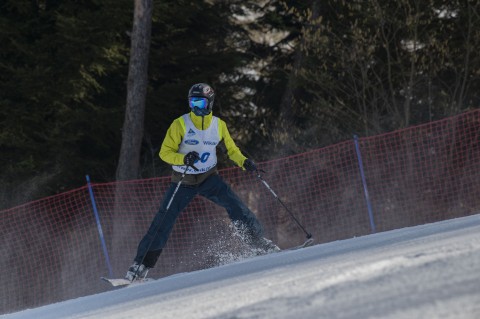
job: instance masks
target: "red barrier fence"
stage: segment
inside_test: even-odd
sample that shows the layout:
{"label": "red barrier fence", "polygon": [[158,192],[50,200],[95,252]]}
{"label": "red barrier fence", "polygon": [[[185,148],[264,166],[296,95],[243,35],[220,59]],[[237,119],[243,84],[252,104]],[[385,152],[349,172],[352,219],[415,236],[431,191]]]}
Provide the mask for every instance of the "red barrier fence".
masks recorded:
{"label": "red barrier fence", "polygon": [[[266,173],[262,176],[319,243],[369,234],[374,226],[378,232],[474,214],[480,211],[480,109],[447,119],[378,136],[358,139],[358,154],[354,140],[341,143],[306,153],[258,164]],[[92,187],[108,255],[106,259],[87,186],[0,212],[1,250],[1,314],[109,290],[108,286],[98,279],[112,271],[115,276],[123,276],[133,259],[137,245],[157,210],[170,179],[166,177],[115,183],[93,183]],[[149,272],[155,278],[177,273],[215,266],[238,258],[238,240],[233,233],[225,210],[206,200],[197,197],[180,216],[165,250],[156,267]],[[284,248],[303,242],[305,235],[279,203],[258,179],[256,175],[233,168],[219,172],[257,215],[264,225],[267,236]]]}

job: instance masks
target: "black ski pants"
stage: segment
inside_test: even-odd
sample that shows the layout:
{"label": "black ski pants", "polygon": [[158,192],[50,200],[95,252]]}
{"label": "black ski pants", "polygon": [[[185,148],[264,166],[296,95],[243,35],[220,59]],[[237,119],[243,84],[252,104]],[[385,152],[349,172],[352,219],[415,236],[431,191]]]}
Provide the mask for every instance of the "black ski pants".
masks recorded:
{"label": "black ski pants", "polygon": [[166,243],[177,218],[181,212],[197,194],[206,198],[226,209],[229,217],[234,222],[239,222],[246,227],[250,235],[255,237],[259,236],[263,236],[263,228],[256,217],[224,181],[218,174],[213,174],[200,184],[196,185],[181,185],[174,197],[168,211],[165,210],[178,184],[172,183],[166,192],[162,203],[147,232],[139,243],[136,256],[135,261],[139,263],[143,262],[145,266],[151,268],[155,265],[162,250]]}

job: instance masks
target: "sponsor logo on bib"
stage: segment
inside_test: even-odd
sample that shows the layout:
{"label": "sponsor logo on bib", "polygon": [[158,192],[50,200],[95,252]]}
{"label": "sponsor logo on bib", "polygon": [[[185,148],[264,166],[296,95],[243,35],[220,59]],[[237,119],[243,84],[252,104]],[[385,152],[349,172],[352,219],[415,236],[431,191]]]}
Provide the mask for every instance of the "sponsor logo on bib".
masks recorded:
{"label": "sponsor logo on bib", "polygon": [[187,134],[187,136],[190,136],[188,137],[195,135],[196,134],[194,130],[193,132],[193,128],[192,130],[191,127]]}
{"label": "sponsor logo on bib", "polygon": [[209,145],[214,146],[218,143],[211,141],[204,141],[204,143],[203,141],[204,145]]}
{"label": "sponsor logo on bib", "polygon": [[190,145],[195,145],[199,144],[199,141],[198,140],[190,139],[189,140],[185,140],[184,143]]}

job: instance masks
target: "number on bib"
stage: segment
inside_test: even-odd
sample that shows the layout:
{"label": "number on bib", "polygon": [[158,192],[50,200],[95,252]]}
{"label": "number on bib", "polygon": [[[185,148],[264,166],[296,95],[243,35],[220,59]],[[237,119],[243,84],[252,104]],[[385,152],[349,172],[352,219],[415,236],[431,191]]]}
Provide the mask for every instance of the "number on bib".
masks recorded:
{"label": "number on bib", "polygon": [[200,161],[203,163],[205,163],[208,159],[210,155],[210,153],[208,152],[203,153],[200,157]]}

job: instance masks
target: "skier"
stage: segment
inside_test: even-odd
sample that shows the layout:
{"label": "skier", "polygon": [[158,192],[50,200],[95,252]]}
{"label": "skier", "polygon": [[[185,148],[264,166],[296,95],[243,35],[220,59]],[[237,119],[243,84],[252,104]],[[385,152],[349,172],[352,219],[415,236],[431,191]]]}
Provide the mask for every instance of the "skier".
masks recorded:
{"label": "skier", "polygon": [[[167,241],[176,219],[180,213],[197,194],[202,196],[225,208],[231,221],[237,226],[242,225],[247,231],[247,243],[255,248],[260,249],[266,253],[280,250],[273,242],[263,237],[263,229],[256,217],[223,180],[218,174],[216,166],[217,162],[216,147],[223,141],[230,159],[238,165],[248,171],[257,171],[255,163],[243,155],[232,139],[224,121],[212,115],[212,111],[215,94],[213,90],[208,84],[198,83],[191,87],[188,94],[188,101],[191,111],[173,121],[167,132],[161,147],[159,155],[162,160],[172,165],[172,183],[166,192],[162,203],[147,232],[139,243],[136,256],[125,277],[128,280],[133,281],[139,278],[145,278],[149,269],[154,267]],[[172,197],[180,181],[182,181],[176,195]],[[168,211],[166,209],[171,199]]]}

